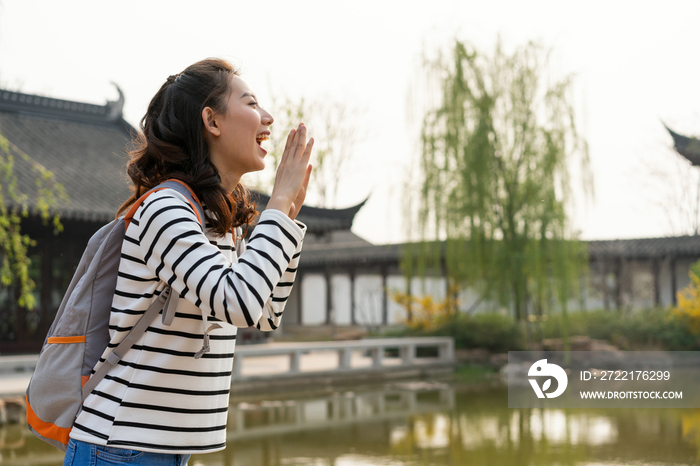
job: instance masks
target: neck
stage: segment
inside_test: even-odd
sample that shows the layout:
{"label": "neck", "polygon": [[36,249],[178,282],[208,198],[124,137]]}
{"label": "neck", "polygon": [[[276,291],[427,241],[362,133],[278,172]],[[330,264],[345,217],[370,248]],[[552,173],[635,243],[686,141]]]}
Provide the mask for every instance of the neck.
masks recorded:
{"label": "neck", "polygon": [[220,173],[221,181],[221,186],[228,192],[232,192],[240,181],[241,176],[230,173]]}

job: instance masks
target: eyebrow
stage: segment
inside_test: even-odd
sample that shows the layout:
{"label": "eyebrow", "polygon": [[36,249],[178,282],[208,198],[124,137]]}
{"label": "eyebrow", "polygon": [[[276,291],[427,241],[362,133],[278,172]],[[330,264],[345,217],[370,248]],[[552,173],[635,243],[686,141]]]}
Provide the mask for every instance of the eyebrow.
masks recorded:
{"label": "eyebrow", "polygon": [[241,97],[241,98],[248,97],[248,96],[252,97],[256,100],[258,100],[256,96],[254,94],[247,92],[245,92]]}

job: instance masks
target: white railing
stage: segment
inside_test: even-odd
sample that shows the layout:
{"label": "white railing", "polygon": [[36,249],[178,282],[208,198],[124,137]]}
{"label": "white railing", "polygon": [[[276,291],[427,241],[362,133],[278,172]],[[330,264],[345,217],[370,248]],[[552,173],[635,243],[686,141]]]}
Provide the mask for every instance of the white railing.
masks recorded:
{"label": "white railing", "polygon": [[[281,343],[253,345],[236,345],[232,375],[233,381],[273,380],[280,377],[317,374],[346,376],[355,373],[379,372],[406,369],[430,369],[434,367],[440,370],[454,365],[454,340],[449,337],[424,337],[414,338],[375,339],[348,341]],[[26,388],[37,361],[38,355],[29,356],[5,356],[0,359],[0,398],[5,397],[21,396]],[[418,348],[432,348],[432,355],[418,354]]]}
{"label": "white railing", "polygon": [[[271,376],[290,375],[313,372],[342,372],[383,370],[390,367],[403,368],[422,366],[427,364],[448,365],[454,364],[454,340],[450,337],[424,337],[414,338],[373,339],[353,341],[312,342],[294,343],[277,343],[261,345],[240,345],[236,347],[232,375],[234,380]],[[418,348],[433,348],[435,354],[425,357],[419,357],[417,353]],[[337,353],[336,359],[329,353]]]}

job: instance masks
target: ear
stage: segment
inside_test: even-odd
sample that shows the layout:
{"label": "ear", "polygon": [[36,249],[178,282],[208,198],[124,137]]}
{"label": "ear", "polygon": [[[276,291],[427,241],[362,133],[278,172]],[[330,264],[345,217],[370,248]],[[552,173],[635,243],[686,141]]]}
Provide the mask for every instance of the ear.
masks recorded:
{"label": "ear", "polygon": [[205,130],[209,133],[214,136],[220,136],[221,134],[220,130],[218,127],[217,116],[213,110],[209,107],[205,107],[202,111],[202,118]]}

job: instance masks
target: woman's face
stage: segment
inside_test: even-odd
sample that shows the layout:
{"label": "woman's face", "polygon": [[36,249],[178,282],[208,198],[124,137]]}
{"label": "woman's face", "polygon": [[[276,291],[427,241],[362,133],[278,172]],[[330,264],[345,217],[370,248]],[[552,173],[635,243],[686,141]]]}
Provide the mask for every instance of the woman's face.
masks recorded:
{"label": "woman's face", "polygon": [[238,182],[243,174],[264,169],[265,165],[264,158],[267,152],[262,146],[262,142],[268,139],[270,134],[269,127],[274,121],[271,115],[259,106],[257,99],[246,82],[241,78],[234,75],[231,82],[231,90],[226,109],[224,114],[212,114],[208,122],[206,115],[207,109],[203,112],[203,117],[210,147],[210,156],[220,175],[225,186],[232,189]]}

